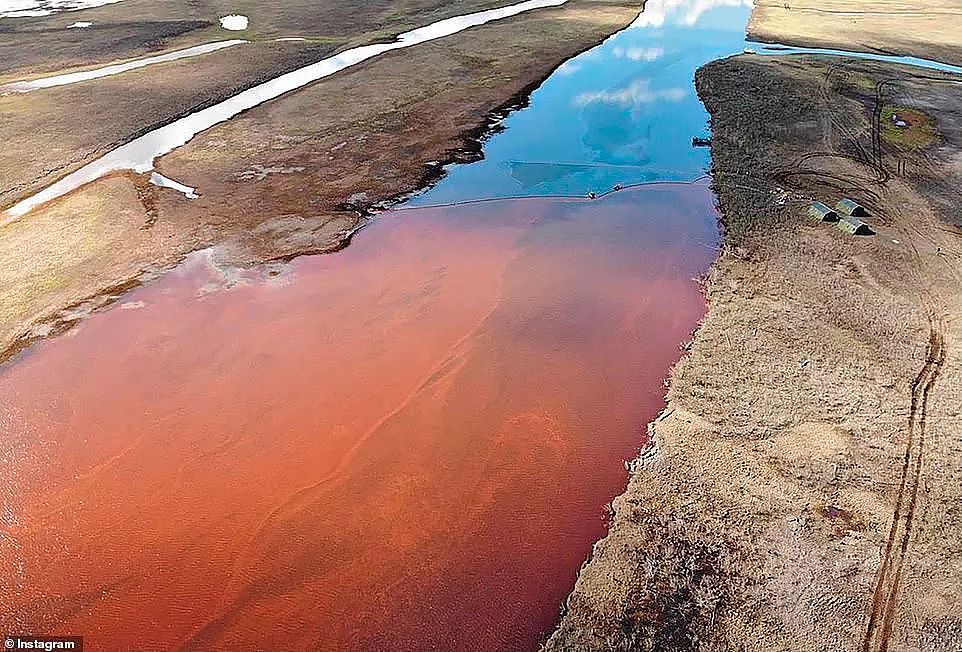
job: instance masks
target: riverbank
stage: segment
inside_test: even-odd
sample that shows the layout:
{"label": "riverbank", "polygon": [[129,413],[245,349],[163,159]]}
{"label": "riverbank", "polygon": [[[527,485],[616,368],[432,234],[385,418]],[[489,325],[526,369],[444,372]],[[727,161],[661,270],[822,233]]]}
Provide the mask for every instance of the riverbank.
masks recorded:
{"label": "riverbank", "polygon": [[950,63],[962,61],[962,44],[959,39],[958,4],[952,0],[876,0],[869,4],[856,0],[756,0],[748,30],[750,37],[762,41],[810,47],[832,47],[852,51],[910,55]]}
{"label": "riverbank", "polygon": [[[173,179],[198,188],[202,198],[191,201],[173,191],[156,189],[139,176],[119,175],[104,179],[29,214],[28,218],[6,226],[0,244],[0,281],[7,290],[0,297],[0,350],[9,355],[35,339],[64,328],[124,288],[176,263],[191,251],[214,245],[226,264],[239,265],[340,248],[365,221],[368,208],[415,190],[439,173],[442,163],[477,156],[477,140],[490,125],[490,115],[506,105],[517,104],[561,63],[630,23],[641,9],[638,2],[572,0],[562,7],[538,10],[375,59],[245,113],[200,135],[187,145],[158,161],[158,170]],[[124,75],[25,96],[35,103],[46,93],[88,93],[124,82]],[[219,53],[164,66],[191,66]],[[148,68],[128,75],[154,74]]]}
{"label": "riverbank", "polygon": [[[740,56],[709,64],[697,74],[698,90],[712,116],[714,181],[728,233],[727,247],[705,286],[710,308],[688,355],[673,372],[666,411],[651,427],[652,444],[636,463],[626,493],[615,500],[612,528],[581,572],[564,617],[546,650],[958,650],[962,639],[961,448],[955,435],[962,401],[962,369],[956,352],[962,337],[959,285],[962,278],[962,233],[950,221],[962,211],[959,193],[959,87],[942,75],[892,65],[837,58]],[[806,216],[810,200],[834,201],[848,195],[869,206],[874,237],[854,237]],[[901,128],[891,114],[917,117]]]}

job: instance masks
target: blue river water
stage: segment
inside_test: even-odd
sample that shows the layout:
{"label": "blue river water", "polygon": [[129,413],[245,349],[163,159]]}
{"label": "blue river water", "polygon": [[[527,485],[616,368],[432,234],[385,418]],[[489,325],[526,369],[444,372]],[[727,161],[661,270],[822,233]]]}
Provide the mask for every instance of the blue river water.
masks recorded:
{"label": "blue river water", "polygon": [[709,136],[709,117],[694,88],[695,71],[706,63],[750,50],[762,55],[816,54],[884,61],[961,74],[962,68],[920,58],[765,44],[748,41],[745,30],[751,13],[751,0],[649,0],[644,11],[632,25],[607,39],[604,43],[564,63],[532,94],[529,106],[506,117],[499,130],[484,145],[484,159],[470,164],[451,164],[439,183],[405,201],[405,208],[500,197],[602,194],[617,185],[625,186],[656,181],[691,181],[709,173],[710,152],[708,147],[694,147],[691,138]]}
{"label": "blue river water", "polygon": [[406,202],[409,207],[492,197],[599,194],[615,186],[657,181],[691,181],[708,173],[710,149],[692,146],[693,136],[708,136],[708,114],[694,90],[694,72],[709,61],[741,52],[745,47],[745,27],[751,12],[750,3],[738,1],[738,6],[715,6],[703,0],[649,0],[646,9],[632,25],[611,37],[602,44],[564,63],[532,94],[529,106],[506,117],[503,128],[484,144],[484,161],[448,166],[446,175],[438,184]]}

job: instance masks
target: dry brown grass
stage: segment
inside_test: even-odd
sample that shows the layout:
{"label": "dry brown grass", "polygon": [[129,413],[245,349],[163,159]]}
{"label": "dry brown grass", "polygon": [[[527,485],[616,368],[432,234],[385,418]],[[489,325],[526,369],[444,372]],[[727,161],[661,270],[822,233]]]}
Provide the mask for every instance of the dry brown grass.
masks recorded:
{"label": "dry brown grass", "polygon": [[[548,650],[797,650],[833,652],[862,650],[882,557],[888,541],[907,449],[910,453],[908,487],[916,461],[921,459],[920,492],[904,557],[898,591],[892,600],[893,625],[886,639],[890,650],[957,651],[962,645],[962,595],[958,582],[962,541],[962,445],[950,433],[958,430],[962,372],[956,349],[962,341],[962,304],[957,291],[962,273],[962,239],[938,217],[920,188],[928,186],[926,177],[894,179],[878,188],[875,238],[856,238],[805,217],[808,197],[836,193],[822,176],[795,186],[774,179],[772,166],[743,167],[742,160],[792,162],[808,145],[829,143],[845,152],[850,135],[864,136],[872,113],[859,101],[844,101],[833,84],[825,86],[825,98],[836,121],[818,119],[800,127],[794,107],[807,102],[826,67],[743,57],[711,64],[699,73],[699,87],[712,113],[717,187],[728,221],[739,211],[740,238],[717,263],[708,284],[709,312],[688,355],[674,371],[665,417],[651,426],[655,444],[640,460],[625,494],[616,500],[613,526],[580,576],[562,624]],[[926,361],[926,348],[933,328],[944,336],[950,353],[928,395],[925,434],[909,423],[915,380]],[[817,163],[824,175],[849,175],[858,166],[844,159],[824,158]],[[878,73],[857,65],[839,80]],[[792,198],[783,210],[772,210],[781,189]],[[759,87],[778,89],[775,99],[756,92]],[[906,496],[898,522],[906,524]]]}
{"label": "dry brown grass", "polygon": [[757,0],[748,31],[750,35],[761,40],[860,51],[880,51],[914,55],[954,63],[962,62],[962,21],[958,21],[959,5],[953,0],[875,0],[870,3],[858,0]]}

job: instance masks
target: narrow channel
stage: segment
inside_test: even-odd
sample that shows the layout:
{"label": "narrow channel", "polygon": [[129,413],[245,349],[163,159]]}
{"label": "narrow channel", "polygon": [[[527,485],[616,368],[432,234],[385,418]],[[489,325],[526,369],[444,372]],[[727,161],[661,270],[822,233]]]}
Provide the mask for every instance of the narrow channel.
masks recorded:
{"label": "narrow channel", "polygon": [[204,55],[248,42],[240,39],[232,39],[213,42],[143,58],[71,73],[45,76],[29,80],[11,82],[0,86],[0,95],[8,93],[25,93],[37,90],[79,83],[123,73],[149,66]]}

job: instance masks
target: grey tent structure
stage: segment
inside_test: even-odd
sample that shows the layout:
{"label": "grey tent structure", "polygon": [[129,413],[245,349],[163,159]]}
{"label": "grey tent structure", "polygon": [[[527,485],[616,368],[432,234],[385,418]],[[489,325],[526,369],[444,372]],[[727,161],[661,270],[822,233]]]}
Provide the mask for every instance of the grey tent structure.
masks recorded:
{"label": "grey tent structure", "polygon": [[837,222],[839,219],[839,215],[832,209],[822,202],[815,201],[811,203],[808,212],[809,216],[820,222]]}
{"label": "grey tent structure", "polygon": [[836,210],[839,214],[854,217],[865,217],[869,216],[869,212],[862,206],[853,200],[846,198],[842,198],[836,205]]}
{"label": "grey tent structure", "polygon": [[869,226],[857,218],[845,215],[841,217],[836,224],[837,228],[846,233],[853,235],[869,236],[875,233]]}

